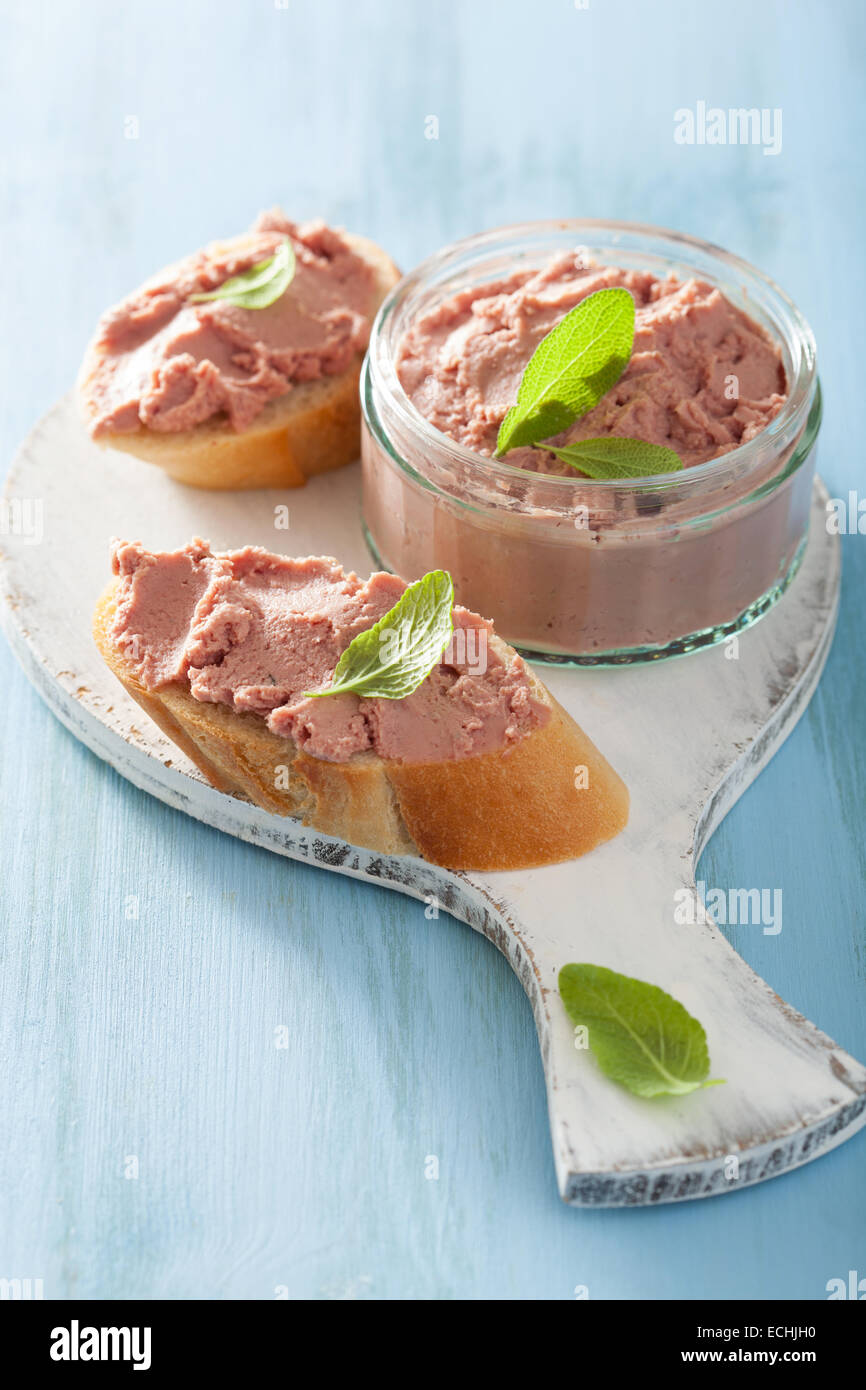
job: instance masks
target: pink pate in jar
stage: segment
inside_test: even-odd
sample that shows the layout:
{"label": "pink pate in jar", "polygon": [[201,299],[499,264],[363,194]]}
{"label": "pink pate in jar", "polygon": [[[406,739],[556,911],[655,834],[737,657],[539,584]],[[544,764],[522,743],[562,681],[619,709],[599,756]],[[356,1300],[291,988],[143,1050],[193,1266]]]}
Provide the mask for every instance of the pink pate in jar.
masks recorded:
{"label": "pink pate in jar", "polygon": [[[466,239],[432,257],[395,287],[374,325],[362,386],[363,513],[366,533],[377,562],[410,580],[437,566],[451,571],[458,601],[492,618],[506,639],[535,658],[584,664],[610,664],[683,653],[722,639],[754,621],[783,593],[797,571],[807,533],[820,405],[813,336],[803,317],[781,290],[746,263],[708,244],[670,232],[624,224],[573,221],[525,224]],[[665,445],[679,453],[683,471],[631,481],[586,479],[541,446],[494,458],[498,425],[515,399],[523,369],[542,338],[588,293],[615,286],[627,288],[636,302],[633,356],[616,386],[553,444],[615,434]]]}

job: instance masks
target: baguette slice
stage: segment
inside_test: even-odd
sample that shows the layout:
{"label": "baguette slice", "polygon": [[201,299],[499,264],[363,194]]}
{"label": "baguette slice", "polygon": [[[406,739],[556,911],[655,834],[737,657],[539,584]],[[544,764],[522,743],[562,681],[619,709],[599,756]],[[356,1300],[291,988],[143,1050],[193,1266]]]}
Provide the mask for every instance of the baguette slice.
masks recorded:
{"label": "baguette slice", "polygon": [[[386,854],[417,855],[452,870],[501,870],[534,867],[578,857],[619,833],[627,822],[629,798],[626,786],[582,730],[530,671],[534,695],[552,711],[548,722],[517,742],[506,755],[496,752],[455,760],[408,763],[382,759],[373,751],[360,752],[344,763],[324,761],[297,749],[292,739],[271,732],[262,717],[194,699],[185,680],[148,691],[141,683],[111,638],[118,584],[114,579],[99,601],[94,616],[94,638],[102,656],[127,691],[218,790],[247,799],[268,812],[289,816],[352,844]],[[511,656],[513,651],[495,635],[490,639],[499,655]],[[576,769],[586,769],[585,786],[576,788]]]}
{"label": "baguette slice", "polygon": [[[359,456],[360,440],[359,376],[364,354],[359,352],[348,369],[341,373],[294,385],[286,394],[268,403],[246,431],[235,432],[222,417],[215,417],[189,430],[163,434],[140,426],[136,431],[103,435],[96,443],[129,453],[158,466],[183,484],[206,489],[223,490],[302,486],[309,477],[351,463]],[[383,250],[367,238],[345,233],[347,243],[372,269],[375,286],[370,308],[370,319],[401,274]],[[99,361],[95,348],[89,348],[78,381],[79,398],[87,423],[93,415],[88,403],[89,386]]]}

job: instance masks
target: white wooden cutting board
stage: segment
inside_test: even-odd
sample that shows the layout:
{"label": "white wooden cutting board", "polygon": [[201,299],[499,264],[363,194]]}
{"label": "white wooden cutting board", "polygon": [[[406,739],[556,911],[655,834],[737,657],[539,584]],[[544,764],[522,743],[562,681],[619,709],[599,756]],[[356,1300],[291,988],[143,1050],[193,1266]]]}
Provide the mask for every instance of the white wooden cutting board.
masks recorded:
{"label": "white wooden cutting board", "polygon": [[[210,825],[282,854],[436,902],[493,940],[511,963],[532,1002],[543,1056],[558,1180],[564,1200],[581,1205],[640,1205],[720,1193],[779,1174],[829,1150],[866,1123],[866,1069],[778,998],[745,964],[714,926],[677,923],[677,890],[694,889],[693,865],[709,835],[792,729],[817,684],[832,636],[839,588],[839,543],[825,531],[824,491],[816,486],[810,540],[802,568],[789,593],[757,626],[740,636],[736,660],[725,645],[676,661],[609,670],[544,669],[545,681],[624,777],[632,796],[631,822],[621,836],[580,860],[539,870],[496,874],[450,873],[413,858],[388,858],[358,849],[215,791],[131,702],[102,663],[89,636],[92,606],[108,579],[108,540],[115,535],[170,549],[199,534],[221,549],[253,543],[290,554],[329,553],[363,574],[371,568],[359,525],[358,470],[346,469],[288,493],[213,494],[181,488],[144,463],[94,447],[80,426],[71,397],[63,399],[27,438],[8,476],[0,585],[3,628],[28,676],[57,716],[74,734],[137,786]],[[639,1100],[604,1078],[589,1055],[579,1049],[555,988],[558,971],[567,961],[595,962],[660,985],[681,1000],[706,1027],[713,1074],[727,1083],[681,1098]]]}

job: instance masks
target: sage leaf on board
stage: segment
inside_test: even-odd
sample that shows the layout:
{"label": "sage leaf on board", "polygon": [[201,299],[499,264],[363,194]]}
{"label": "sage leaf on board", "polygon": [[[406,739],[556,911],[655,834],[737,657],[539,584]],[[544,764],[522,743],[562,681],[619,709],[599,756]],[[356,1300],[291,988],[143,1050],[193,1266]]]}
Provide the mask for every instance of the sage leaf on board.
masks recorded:
{"label": "sage leaf on board", "polygon": [[710,1065],[705,1032],[701,1024],[672,996],[659,987],[595,964],[566,964],[559,973],[559,993],[572,1023],[586,1026],[589,1046],[604,1074],[640,1097],[653,1097],[665,1094],[684,1095],[702,1087],[723,1083],[707,1080]]}

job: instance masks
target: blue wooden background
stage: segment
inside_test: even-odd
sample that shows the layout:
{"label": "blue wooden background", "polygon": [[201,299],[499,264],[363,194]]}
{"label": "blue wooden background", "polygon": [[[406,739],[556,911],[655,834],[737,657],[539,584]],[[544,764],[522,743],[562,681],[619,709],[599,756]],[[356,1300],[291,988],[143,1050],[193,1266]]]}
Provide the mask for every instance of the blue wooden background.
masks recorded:
{"label": "blue wooden background", "polygon": [[[443,1298],[572,1298],[579,1283],[595,1298],[824,1297],[827,1279],[866,1269],[864,1135],[805,1169],[755,1189],[678,1208],[611,1212],[566,1210],[555,1193],[541,1068],[529,1007],[503,959],[471,930],[396,896],[281,860],[184,819],[123,782],[54,722],[0,642],[3,918],[0,979],[0,1276],[42,1278],[46,1297]],[[814,2],[574,0],[414,0],[91,0],[86,6],[7,0],[2,12],[0,438],[5,466],[21,436],[70,384],[97,314],[155,268],[216,235],[236,232],[273,201],[299,216],[320,215],[376,238],[407,268],[451,238],[515,219],[563,215],[611,216],[673,226],[719,242],[773,273],[805,310],[818,336],[827,403],[820,466],[834,494],[864,488],[864,30],[863,0]],[[702,859],[710,885],[782,887],[785,923],[779,936],[732,928],[735,946],[778,991],[856,1055],[866,1056],[864,1005],[864,592],[866,539],[846,539],[844,601],[836,643],[818,695],[789,742],[728,818]],[[675,144],[673,112],[697,104],[782,108],[783,150]],[[425,1178],[427,1156],[438,1157],[439,1180]]]}

